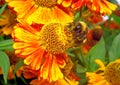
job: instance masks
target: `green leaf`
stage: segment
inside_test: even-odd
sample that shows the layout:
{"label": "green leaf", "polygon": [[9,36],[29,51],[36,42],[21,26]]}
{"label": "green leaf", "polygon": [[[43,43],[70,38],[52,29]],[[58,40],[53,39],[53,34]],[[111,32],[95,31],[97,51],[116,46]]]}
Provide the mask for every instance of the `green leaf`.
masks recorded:
{"label": "green leaf", "polygon": [[14,75],[18,69],[22,66],[24,65],[23,59],[20,59],[18,63],[16,65],[14,71]]}
{"label": "green leaf", "polygon": [[0,36],[0,41],[4,40],[3,36]]}
{"label": "green leaf", "polygon": [[117,4],[117,1],[115,0],[110,0],[110,2],[113,2],[111,3]]}
{"label": "green leaf", "polygon": [[120,34],[118,34],[114,39],[112,43],[112,46],[110,47],[109,54],[109,61],[113,61],[117,59],[118,58],[120,58]]}
{"label": "green leaf", "polygon": [[77,64],[76,68],[76,72],[79,73],[85,73],[86,72],[86,68],[79,64]]}
{"label": "green leaf", "polygon": [[106,51],[108,52],[110,49],[110,47],[112,44],[113,39],[120,33],[120,30],[107,30],[110,28],[104,30],[104,38],[106,45]]}
{"label": "green leaf", "polygon": [[7,5],[7,3],[5,3],[0,10],[0,16],[5,9]]}
{"label": "green leaf", "polygon": [[77,11],[75,14],[74,19],[76,21],[78,21],[80,17],[80,12]]}
{"label": "green leaf", "polygon": [[11,39],[7,39],[9,40],[4,40],[0,42],[0,50],[13,50],[12,46],[13,44],[13,40]]}
{"label": "green leaf", "polygon": [[9,40],[0,41],[0,47],[5,46],[11,44],[13,44],[13,39],[7,39]]}
{"label": "green leaf", "polygon": [[116,22],[120,25],[120,17],[113,14],[111,15]]}
{"label": "green leaf", "polygon": [[87,82],[86,73],[81,73],[83,74],[79,74],[76,76],[81,75],[79,76],[80,78],[79,85],[88,85],[86,84]]}
{"label": "green leaf", "polygon": [[102,60],[104,63],[106,50],[105,47],[105,43],[103,38],[101,38],[101,40],[93,47],[91,49],[88,54],[88,58],[90,59],[89,62],[89,69],[87,70],[91,71],[95,71],[98,67],[98,66],[99,65],[95,64],[95,60],[98,59]]}
{"label": "green leaf", "polygon": [[0,47],[0,50],[14,50],[12,46],[12,43],[11,45],[3,46],[5,47]]}
{"label": "green leaf", "polygon": [[66,52],[68,56],[76,57],[75,56],[73,52],[75,50],[73,48],[69,48]]}
{"label": "green leaf", "polygon": [[2,70],[3,73],[3,77],[6,84],[7,84],[7,78],[10,65],[9,56],[8,58],[7,54],[3,53],[5,52],[0,51],[0,66]]}

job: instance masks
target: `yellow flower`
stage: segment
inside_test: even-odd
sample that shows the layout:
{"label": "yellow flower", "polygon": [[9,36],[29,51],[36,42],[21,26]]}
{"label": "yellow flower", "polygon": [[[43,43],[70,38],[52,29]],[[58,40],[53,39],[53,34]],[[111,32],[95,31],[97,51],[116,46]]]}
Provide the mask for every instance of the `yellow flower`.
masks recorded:
{"label": "yellow flower", "polygon": [[4,12],[3,12],[1,16],[3,18],[0,18],[0,24],[1,30],[0,28],[1,34],[3,34],[8,35],[12,33],[13,29],[13,26],[17,23],[16,19],[16,15],[15,14],[11,12],[11,10],[7,8],[7,10],[6,8]]}
{"label": "yellow flower", "polygon": [[88,79],[88,84],[86,85],[110,85],[109,81],[108,83],[107,80],[105,78],[104,74],[105,66],[102,62],[102,61],[98,59],[97,58],[95,62],[101,67],[94,72],[86,72],[86,76]]}
{"label": "yellow flower", "polygon": [[51,81],[55,81],[59,79],[63,78],[63,72],[62,74],[61,69],[65,66],[67,61],[68,61],[67,55],[65,54],[66,48],[67,50],[70,46],[69,43],[71,38],[67,37],[65,30],[64,32],[64,28],[61,24],[57,23],[53,23],[47,24],[43,26],[38,25],[31,25],[31,26],[27,24],[21,24],[19,23],[16,27],[15,25],[15,29],[13,33],[13,37],[15,42],[13,46],[13,47],[15,50],[15,54],[18,54],[20,57],[25,58],[24,61],[24,62],[26,65],[30,65],[32,69],[37,70],[39,70],[39,74],[38,77],[41,78],[46,79],[51,82]]}
{"label": "yellow flower", "polygon": [[112,62],[111,62],[106,66],[105,73],[105,77],[107,81],[111,83],[111,85],[120,85],[120,59],[117,60]]}
{"label": "yellow flower", "polygon": [[110,85],[105,79],[103,75],[99,74],[92,72],[94,73],[90,72],[87,72],[86,74],[88,78],[88,84],[86,85]]}
{"label": "yellow flower", "polygon": [[18,20],[23,19],[25,19],[29,24],[33,24],[31,23],[34,22],[40,24],[45,24],[51,22],[49,23],[58,22],[65,23],[73,21],[73,13],[69,7],[67,6],[70,6],[71,2],[70,4],[70,1],[58,0],[5,0],[8,2],[9,6],[13,7],[16,12],[17,12],[18,16]]}

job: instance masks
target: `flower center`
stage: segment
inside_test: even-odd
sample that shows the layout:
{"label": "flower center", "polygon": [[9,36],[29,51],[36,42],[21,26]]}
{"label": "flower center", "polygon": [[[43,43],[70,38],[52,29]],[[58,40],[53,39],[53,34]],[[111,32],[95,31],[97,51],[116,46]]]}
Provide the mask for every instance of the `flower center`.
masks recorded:
{"label": "flower center", "polygon": [[105,70],[105,77],[107,81],[113,85],[120,85],[120,81],[119,83],[120,79],[120,62],[110,62],[112,63],[108,64]]}
{"label": "flower center", "polygon": [[52,7],[57,4],[57,0],[34,0],[37,5],[50,8],[51,7]]}
{"label": "flower center", "polygon": [[71,46],[69,44],[70,40],[69,42],[70,37],[69,39],[66,34],[62,25],[57,23],[50,23],[52,24],[45,25],[43,26],[40,32],[40,38],[42,42],[42,44],[46,49],[46,51],[54,54],[57,54],[65,52],[65,50],[69,48]]}

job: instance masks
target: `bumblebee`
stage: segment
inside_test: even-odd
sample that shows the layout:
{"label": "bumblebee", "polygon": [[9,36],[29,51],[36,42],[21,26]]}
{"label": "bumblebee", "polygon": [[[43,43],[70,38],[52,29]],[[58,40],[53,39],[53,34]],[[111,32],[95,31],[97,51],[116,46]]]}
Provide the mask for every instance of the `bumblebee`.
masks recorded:
{"label": "bumblebee", "polygon": [[72,22],[67,24],[66,27],[68,31],[69,29],[69,31],[72,35],[73,39],[72,37],[73,40],[73,43],[75,47],[81,45],[83,42],[84,44],[87,39],[87,34],[88,30],[87,26],[85,22],[80,21],[78,22]]}

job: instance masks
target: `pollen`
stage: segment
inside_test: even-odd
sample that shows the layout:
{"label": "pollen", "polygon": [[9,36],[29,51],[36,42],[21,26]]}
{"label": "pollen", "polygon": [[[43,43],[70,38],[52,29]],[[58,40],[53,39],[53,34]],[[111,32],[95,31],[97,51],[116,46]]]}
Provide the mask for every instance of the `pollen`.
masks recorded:
{"label": "pollen", "polygon": [[105,77],[107,81],[113,85],[120,85],[120,62],[115,62],[117,61],[113,62],[112,62],[108,64],[105,70]]}
{"label": "pollen", "polygon": [[49,8],[55,6],[57,4],[57,0],[34,0],[36,4],[40,6]]}
{"label": "pollen", "polygon": [[69,38],[64,30],[64,28],[61,24],[57,23],[50,23],[52,24],[45,25],[43,26],[40,32],[40,39],[42,42],[42,47],[43,45],[47,52],[49,52],[55,54],[57,54],[65,52],[70,46],[69,44],[70,40],[69,39],[71,38]]}

